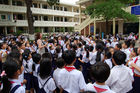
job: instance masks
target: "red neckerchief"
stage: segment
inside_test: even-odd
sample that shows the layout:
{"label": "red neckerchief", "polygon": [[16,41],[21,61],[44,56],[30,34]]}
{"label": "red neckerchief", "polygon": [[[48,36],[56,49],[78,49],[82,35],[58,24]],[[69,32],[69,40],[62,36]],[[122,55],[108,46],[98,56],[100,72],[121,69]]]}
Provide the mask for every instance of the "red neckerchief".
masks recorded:
{"label": "red neckerchief", "polygon": [[[134,62],[136,64],[138,60],[138,57],[137,57]],[[133,67],[132,67],[132,68],[133,73],[135,68]]]}
{"label": "red neckerchief", "polygon": [[94,86],[94,87],[97,92],[98,93],[104,92],[108,90],[109,89],[105,89]]}
{"label": "red neckerchief", "polygon": [[[14,81],[10,81],[11,85],[12,84],[16,83]],[[21,85],[22,86],[23,86],[22,82]]]}
{"label": "red neckerchief", "polygon": [[77,68],[74,67],[71,67],[65,66],[64,68],[69,72]]}

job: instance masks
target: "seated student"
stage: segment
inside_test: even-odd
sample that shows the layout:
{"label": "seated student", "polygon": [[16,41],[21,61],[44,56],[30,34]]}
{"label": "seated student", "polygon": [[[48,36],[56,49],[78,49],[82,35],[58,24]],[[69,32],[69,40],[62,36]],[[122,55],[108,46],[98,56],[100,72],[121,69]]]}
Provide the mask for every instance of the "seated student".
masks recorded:
{"label": "seated student", "polygon": [[40,70],[38,76],[39,89],[40,87],[39,91],[41,91],[38,93],[53,93],[55,91],[56,87],[55,83],[52,77],[51,76],[52,66],[51,61],[49,58],[45,58],[41,60],[40,65]]}
{"label": "seated student", "polygon": [[111,73],[107,81],[106,82],[106,83],[111,89],[112,90],[117,93],[124,93],[129,92],[132,88],[132,82],[134,81],[133,74],[132,70],[128,67],[127,67],[124,65],[126,57],[126,54],[124,52],[120,51],[115,51],[117,52],[114,52],[113,56],[112,61],[115,66],[111,69]]}
{"label": "seated student", "polygon": [[24,68],[23,67],[21,62],[15,59],[11,59],[13,58],[6,60],[6,61],[3,65],[3,70],[5,71],[5,75],[4,72],[2,76],[1,74],[2,78],[1,76],[2,87],[2,91],[1,89],[0,93],[25,93],[25,89],[22,85],[20,81],[17,79],[19,79],[19,75],[22,73]]}
{"label": "seated student", "polygon": [[55,81],[58,88],[60,88],[58,85],[58,76],[60,72],[63,68],[65,64],[64,61],[64,59],[60,58],[59,57],[56,61],[56,63],[57,69],[54,70],[53,77]]}
{"label": "seated student", "polygon": [[91,67],[91,73],[90,71],[91,77],[94,81],[95,79],[95,83],[94,84],[88,83],[86,86],[85,91],[87,91],[99,93],[116,93],[111,90],[110,89],[106,84],[105,86],[105,82],[108,78],[110,74],[110,69],[108,65],[102,62],[99,62],[97,63],[92,66]]}
{"label": "seated student", "polygon": [[76,60],[76,54],[75,52],[71,50],[69,50],[65,51],[62,55],[62,57],[67,65],[60,71],[58,79],[58,83],[61,88],[62,88],[61,91],[62,89],[64,93],[79,93],[81,90],[81,92],[85,90],[83,89],[87,86],[86,85],[82,72],[81,73],[78,69],[77,71],[74,66],[73,66]]}

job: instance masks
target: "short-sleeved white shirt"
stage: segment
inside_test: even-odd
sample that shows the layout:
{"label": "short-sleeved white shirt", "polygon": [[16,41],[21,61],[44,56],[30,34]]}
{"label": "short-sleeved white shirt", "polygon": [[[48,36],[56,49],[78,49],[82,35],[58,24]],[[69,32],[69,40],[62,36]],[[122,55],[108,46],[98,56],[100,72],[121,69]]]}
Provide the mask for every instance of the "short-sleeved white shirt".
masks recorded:
{"label": "short-sleeved white shirt", "polygon": [[[45,79],[41,79],[41,77],[38,75],[38,83],[39,83],[39,87],[40,89],[43,87],[42,85],[44,85],[45,84],[44,89],[46,93],[53,93],[54,90],[56,89],[56,86],[54,81],[53,78],[50,78],[49,80],[48,80],[49,77]],[[46,83],[46,81],[48,82]],[[47,80],[48,80],[48,81]],[[46,83],[46,84],[45,83]]]}
{"label": "short-sleeved white shirt", "polygon": [[132,88],[132,82],[134,81],[133,74],[132,70],[128,67],[127,67],[124,65],[116,65],[118,66],[114,66],[111,70],[110,76],[109,77],[107,81],[106,82],[106,83],[111,89],[112,90],[117,93],[125,93],[131,90]]}
{"label": "short-sleeved white shirt", "polygon": [[[110,90],[110,88],[107,85],[99,85],[95,83],[94,84],[89,83],[86,85],[86,88],[85,91],[89,91],[89,92],[96,92],[96,93],[116,93],[114,91]],[[100,92],[96,88],[102,89],[101,90],[104,90],[103,92]],[[96,88],[95,88],[96,87]]]}
{"label": "short-sleeved white shirt", "polygon": [[[82,72],[75,69],[69,72],[70,71],[68,71],[64,68],[60,71],[59,76],[59,80],[58,78],[59,82],[58,80],[59,87],[60,86],[66,91],[70,93],[79,93],[81,89],[82,90],[85,89],[86,85]],[[74,67],[73,65],[72,67]]]}

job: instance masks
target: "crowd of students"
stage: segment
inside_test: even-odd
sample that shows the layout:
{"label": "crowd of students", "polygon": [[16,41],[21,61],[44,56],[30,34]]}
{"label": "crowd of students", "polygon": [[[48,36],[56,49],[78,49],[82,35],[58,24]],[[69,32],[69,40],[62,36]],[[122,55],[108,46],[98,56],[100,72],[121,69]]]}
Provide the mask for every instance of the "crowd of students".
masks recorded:
{"label": "crowd of students", "polygon": [[1,71],[0,80],[0,93],[60,93],[118,93],[140,93],[140,55],[140,47],[135,49],[135,45],[136,39],[128,37],[123,43],[119,43],[119,37],[111,37],[107,39],[100,39],[97,35],[94,39],[93,36],[83,36],[75,34],[71,35],[67,34],[64,35],[60,34],[56,34],[46,37],[43,41],[41,33],[37,33],[35,41],[29,41],[26,37],[21,35],[17,37],[13,36],[3,37],[0,38],[0,49],[1,47],[0,54],[0,73]]}

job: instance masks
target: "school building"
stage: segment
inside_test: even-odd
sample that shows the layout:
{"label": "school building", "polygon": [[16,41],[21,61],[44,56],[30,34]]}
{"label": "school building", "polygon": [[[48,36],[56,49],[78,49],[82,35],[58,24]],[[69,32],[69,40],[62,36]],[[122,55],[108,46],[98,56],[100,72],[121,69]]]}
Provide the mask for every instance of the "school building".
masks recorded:
{"label": "school building", "polygon": [[[47,0],[33,0],[33,5],[31,9],[33,14],[34,24],[35,30],[40,31],[44,33],[53,32],[70,32],[75,30],[73,29],[75,25],[79,25],[82,19],[83,21],[85,17],[84,16],[79,18],[80,17],[76,15],[79,15],[81,10],[85,8],[81,7],[83,8],[79,7],[79,5],[75,5],[64,3],[63,2],[58,5],[50,6],[48,4],[46,1]],[[24,0],[0,0],[0,34],[8,34],[19,31],[23,31],[24,33],[28,33],[28,26],[26,14],[26,5]]]}
{"label": "school building", "polygon": [[[84,16],[86,17],[85,20],[80,21],[80,24],[76,26],[75,26],[74,30],[79,32],[83,35],[95,34],[99,34],[102,35],[100,34],[105,33],[106,28],[106,24],[104,20],[98,19],[92,19],[87,15]],[[131,22],[127,22],[122,19],[116,18],[112,20],[109,20],[109,31],[107,33],[113,34],[113,33],[117,34],[116,33],[128,34],[132,32],[135,33],[136,33],[140,32],[140,23],[138,22],[133,23]],[[135,1],[132,5],[128,5],[128,7],[124,10],[130,13],[132,13],[138,16],[139,18],[139,22],[140,20],[140,2],[139,0],[135,0]],[[86,7],[90,5],[90,4],[94,2],[94,0],[79,0],[77,3],[77,5]],[[84,14],[80,11],[80,13],[79,18],[81,19]]]}

